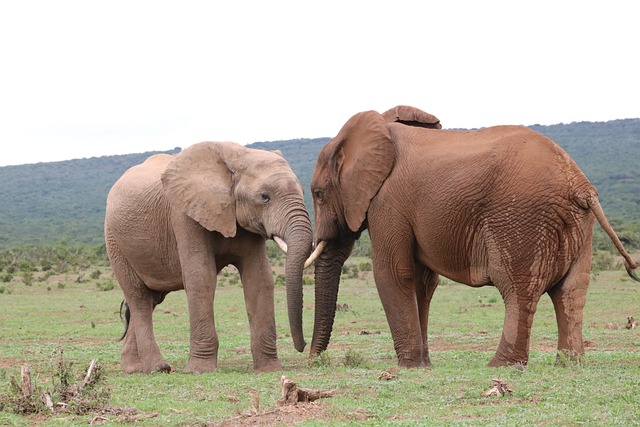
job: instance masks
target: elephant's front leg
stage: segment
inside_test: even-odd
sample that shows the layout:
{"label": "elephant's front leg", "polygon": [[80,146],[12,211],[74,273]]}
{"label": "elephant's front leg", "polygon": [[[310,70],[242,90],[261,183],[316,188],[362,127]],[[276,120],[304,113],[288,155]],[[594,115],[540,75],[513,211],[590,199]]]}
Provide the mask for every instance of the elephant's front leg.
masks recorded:
{"label": "elephant's front leg", "polygon": [[189,358],[186,368],[186,372],[200,373],[209,372],[217,369],[218,341],[217,333],[215,329],[213,305],[216,285],[215,265],[213,270],[209,268],[184,273],[185,281],[185,289],[188,301],[190,324],[190,347]]}
{"label": "elephant's front leg", "polygon": [[268,260],[263,251],[257,251],[255,257],[246,256],[238,265],[242,280],[247,314],[250,327],[251,349],[253,360],[253,369],[257,372],[269,372],[283,368],[278,358],[276,344],[277,335],[276,330],[274,307],[274,280]]}
{"label": "elephant's front leg", "polygon": [[374,274],[377,289],[386,315],[393,339],[399,366],[408,367],[422,367],[430,365],[426,340],[426,332],[428,308],[435,286],[428,285],[424,281],[424,270],[415,265],[410,245],[396,242],[382,247],[376,246],[372,235]]}

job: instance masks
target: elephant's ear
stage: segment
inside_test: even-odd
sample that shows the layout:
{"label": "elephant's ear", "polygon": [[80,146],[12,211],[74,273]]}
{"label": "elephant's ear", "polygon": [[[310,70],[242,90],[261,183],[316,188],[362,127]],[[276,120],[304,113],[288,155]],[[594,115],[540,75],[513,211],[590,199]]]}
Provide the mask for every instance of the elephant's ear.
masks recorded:
{"label": "elephant's ear", "polygon": [[356,114],[343,127],[336,138],[340,142],[334,161],[344,205],[344,213],[347,224],[353,232],[357,232],[362,226],[371,200],[377,193],[392,169],[395,159],[394,148],[390,135],[387,123],[381,115],[373,110]]}
{"label": "elephant's ear", "polygon": [[384,118],[388,123],[397,122],[407,125],[412,126],[436,129],[441,129],[442,127],[438,118],[432,115],[414,107],[402,105],[400,105],[390,109],[382,114]]}
{"label": "elephant's ear", "polygon": [[203,142],[189,147],[176,155],[174,160],[169,164],[161,177],[165,193],[173,207],[180,210],[193,219],[209,231],[216,231],[227,237],[235,237],[236,229],[235,201],[232,191],[232,173],[227,166],[224,144],[212,142]]}

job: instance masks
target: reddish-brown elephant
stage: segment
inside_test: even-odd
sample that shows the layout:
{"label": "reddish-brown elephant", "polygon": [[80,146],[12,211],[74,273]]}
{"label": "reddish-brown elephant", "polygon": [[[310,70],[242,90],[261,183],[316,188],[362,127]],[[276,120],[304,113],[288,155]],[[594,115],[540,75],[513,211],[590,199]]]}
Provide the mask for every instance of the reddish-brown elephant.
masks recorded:
{"label": "reddish-brown elephant", "polygon": [[327,349],[334,319],[341,269],[360,233],[368,229],[371,239],[374,277],[392,335],[400,366],[430,366],[427,338],[429,305],[440,275],[474,287],[493,285],[500,291],[506,308],[503,330],[497,352],[488,365],[496,366],[528,363],[530,331],[539,298],[546,292],[554,304],[558,328],[558,350],[572,358],[582,358],[584,354],[582,332],[583,312],[590,274],[593,224],[596,218],[625,260],[627,270],[634,279],[637,266],[625,250],[606,219],[598,200],[596,190],[566,152],[547,137],[521,126],[501,126],[475,130],[442,130],[436,118],[412,107],[399,106],[383,114],[371,111],[355,114],[320,152],[311,183],[315,214],[315,237],[319,255],[315,265],[316,307],[311,356]]}
{"label": "reddish-brown elephant", "polygon": [[237,267],[242,281],[251,335],[251,347],[254,371],[270,371],[282,367],[277,357],[274,306],[274,281],[265,248],[265,239],[275,239],[286,253],[285,277],[290,325],[295,348],[302,352],[305,344],[302,332],[302,279],[303,265],[311,250],[312,234],[310,219],[304,204],[302,187],[287,162],[279,153],[252,149],[230,142],[205,142],[191,146],[175,156],[159,154],[128,170],[114,185],[107,198],[105,232],[107,252],[131,314],[121,358],[122,369],[127,373],[165,371],[172,369],[161,355],[153,333],[152,312],[168,292],[184,289],[188,300],[191,340],[187,371],[199,373],[213,370],[217,367],[218,338],[215,330],[213,304],[217,272],[230,263]]}

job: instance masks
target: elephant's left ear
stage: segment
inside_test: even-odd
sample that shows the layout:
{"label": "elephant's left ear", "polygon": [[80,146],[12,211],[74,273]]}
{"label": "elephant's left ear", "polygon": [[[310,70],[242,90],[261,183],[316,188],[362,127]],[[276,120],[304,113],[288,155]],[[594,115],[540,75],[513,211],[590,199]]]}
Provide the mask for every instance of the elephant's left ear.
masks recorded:
{"label": "elephant's left ear", "polygon": [[233,237],[236,233],[235,199],[232,192],[232,174],[225,161],[228,156],[229,144],[210,142],[203,142],[189,147],[176,155],[174,160],[169,164],[161,177],[165,193],[172,206],[182,211],[208,230],[220,232],[224,237]]}
{"label": "elephant's left ear", "polygon": [[388,110],[382,114],[387,123],[398,122],[406,125],[420,127],[436,129],[441,129],[442,127],[440,121],[437,117],[412,106],[399,105]]}
{"label": "elephant's left ear", "polygon": [[371,200],[377,193],[391,171],[395,161],[394,149],[387,123],[380,114],[374,111],[369,111],[355,114],[343,127],[335,139],[338,143],[334,163],[339,180],[339,185],[343,198],[345,219],[350,229],[355,233],[359,230],[366,217],[367,212]]}

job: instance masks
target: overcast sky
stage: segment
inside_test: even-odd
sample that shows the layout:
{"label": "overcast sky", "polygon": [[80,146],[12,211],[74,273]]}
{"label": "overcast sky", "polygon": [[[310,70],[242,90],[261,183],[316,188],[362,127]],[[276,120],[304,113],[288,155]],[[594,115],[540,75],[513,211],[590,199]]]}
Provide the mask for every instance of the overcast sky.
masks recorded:
{"label": "overcast sky", "polygon": [[552,124],[640,117],[640,29],[636,1],[405,1],[401,0],[245,1],[45,1],[15,0],[0,3],[0,166],[185,147],[204,140],[229,140],[245,144],[260,141],[334,136],[350,115],[370,109],[382,112],[398,104],[410,104],[438,116],[445,127],[471,128],[503,124]]}

